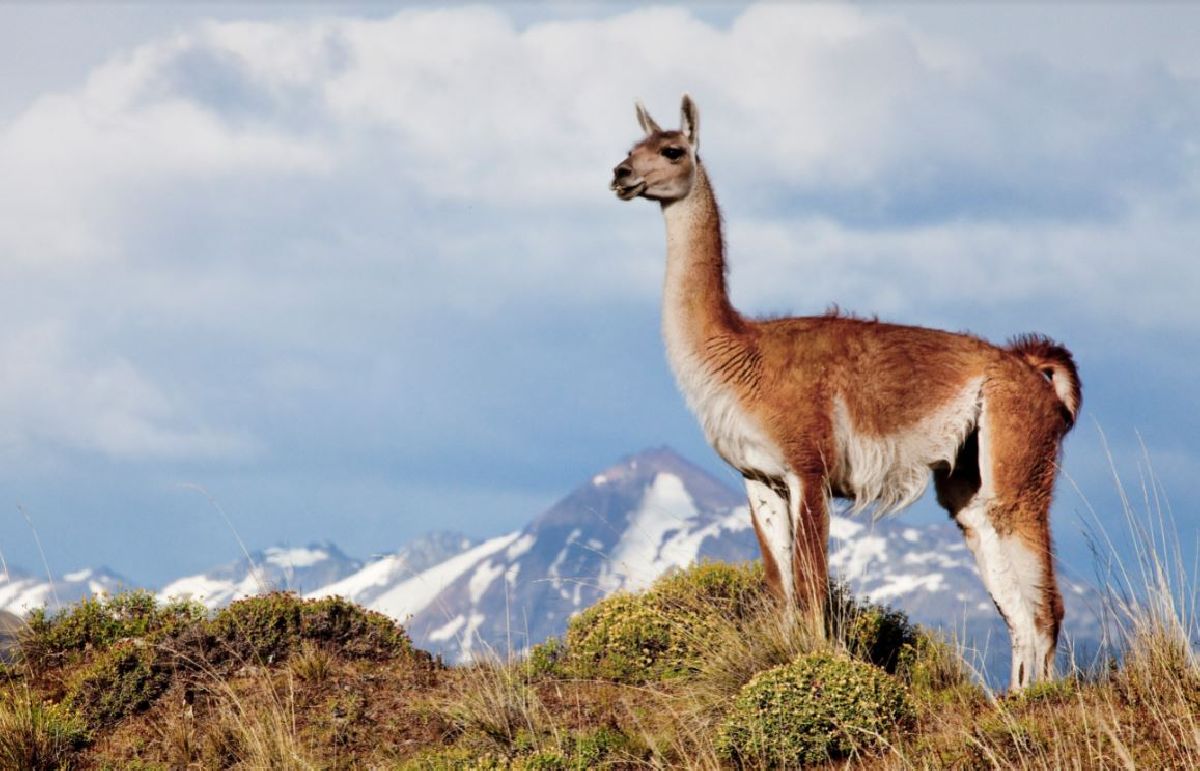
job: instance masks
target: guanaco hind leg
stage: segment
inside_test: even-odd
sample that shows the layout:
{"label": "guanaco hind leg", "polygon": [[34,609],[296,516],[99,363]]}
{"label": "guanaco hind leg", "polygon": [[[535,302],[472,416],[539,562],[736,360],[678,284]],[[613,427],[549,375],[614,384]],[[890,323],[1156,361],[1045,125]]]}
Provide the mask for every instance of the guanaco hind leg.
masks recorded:
{"label": "guanaco hind leg", "polygon": [[953,472],[940,472],[935,477],[939,502],[947,508],[964,533],[967,544],[975,556],[983,582],[1008,627],[1012,646],[1011,688],[1018,689],[1052,676],[1062,605],[1055,578],[1050,547],[1049,508],[1058,438],[1050,434],[1041,437],[1038,426],[1023,424],[1018,412],[995,409],[996,405],[985,403],[977,433],[966,442]]}

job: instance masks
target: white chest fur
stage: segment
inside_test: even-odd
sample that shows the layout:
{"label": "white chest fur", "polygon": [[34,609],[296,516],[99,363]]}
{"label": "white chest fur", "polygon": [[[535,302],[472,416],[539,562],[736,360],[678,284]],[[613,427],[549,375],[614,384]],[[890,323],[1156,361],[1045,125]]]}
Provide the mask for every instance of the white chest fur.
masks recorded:
{"label": "white chest fur", "polygon": [[663,332],[668,359],[689,407],[698,418],[709,442],[724,460],[746,474],[782,479],[787,469],[783,455],[739,400],[737,392],[707,363],[699,348],[703,345],[701,327],[712,306],[725,300],[720,251],[719,216],[704,174],[698,165],[692,192],[685,198],[664,208],[667,237],[667,261],[663,300]]}
{"label": "white chest fur", "polygon": [[699,420],[709,443],[725,461],[744,473],[780,479],[786,475],[787,468],[782,454],[740,402],[734,389],[721,381],[690,347],[684,321],[668,310],[664,312],[663,329],[668,358],[679,386],[689,407]]}

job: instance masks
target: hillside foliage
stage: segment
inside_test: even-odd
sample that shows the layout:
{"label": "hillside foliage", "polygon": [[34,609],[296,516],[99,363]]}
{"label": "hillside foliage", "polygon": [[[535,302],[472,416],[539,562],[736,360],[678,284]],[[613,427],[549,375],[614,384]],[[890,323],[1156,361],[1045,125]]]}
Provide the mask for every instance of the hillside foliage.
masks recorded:
{"label": "hillside foliage", "polygon": [[1010,696],[991,694],[973,678],[960,650],[913,624],[900,611],[859,601],[835,585],[822,623],[780,611],[765,589],[760,565],[712,562],[668,574],[642,593],[616,593],[572,619],[564,635],[522,654],[484,656],[473,663],[450,667],[414,647],[401,625],[340,599],[306,600],[285,592],[252,597],[213,613],[186,601],[161,605],[142,592],[86,600],[58,613],[33,613],[21,640],[22,660],[4,670],[0,693],[0,768],[255,768],[568,769],[656,767],[760,768],[843,762],[855,767],[1200,767],[1200,673],[1186,626],[1160,606],[1131,608],[1122,658]]}

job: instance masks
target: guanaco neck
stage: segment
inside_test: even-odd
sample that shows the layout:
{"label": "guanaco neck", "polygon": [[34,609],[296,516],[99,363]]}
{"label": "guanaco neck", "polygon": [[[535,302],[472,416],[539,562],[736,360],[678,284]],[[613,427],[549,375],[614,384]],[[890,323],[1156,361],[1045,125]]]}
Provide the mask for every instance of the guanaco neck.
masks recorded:
{"label": "guanaco neck", "polygon": [[681,372],[681,357],[704,357],[705,349],[715,340],[735,340],[745,331],[746,325],[729,300],[726,281],[724,250],[719,210],[704,167],[697,160],[690,192],[684,198],[663,204],[662,209],[666,226],[667,260],[663,300],[663,330],[669,356],[677,374]]}

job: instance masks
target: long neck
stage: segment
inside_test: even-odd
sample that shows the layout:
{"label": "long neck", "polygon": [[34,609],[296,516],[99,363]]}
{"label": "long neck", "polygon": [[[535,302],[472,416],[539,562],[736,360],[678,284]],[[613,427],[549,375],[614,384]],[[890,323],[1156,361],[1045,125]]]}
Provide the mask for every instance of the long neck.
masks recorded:
{"label": "long neck", "polygon": [[663,206],[667,240],[667,261],[663,303],[664,334],[670,348],[682,346],[694,349],[713,337],[740,332],[745,324],[729,301],[725,275],[724,247],[718,206],[703,166],[698,161],[688,196]]}

